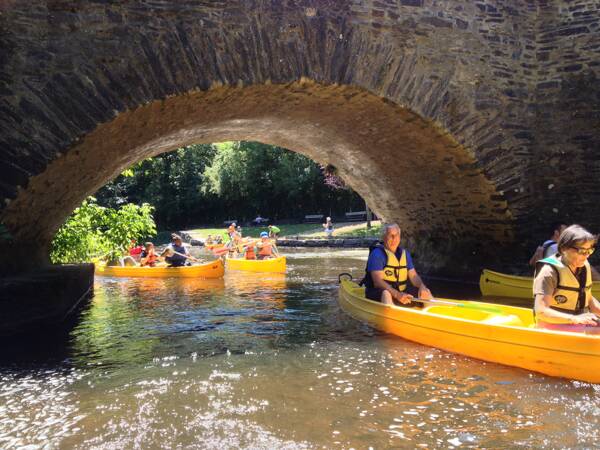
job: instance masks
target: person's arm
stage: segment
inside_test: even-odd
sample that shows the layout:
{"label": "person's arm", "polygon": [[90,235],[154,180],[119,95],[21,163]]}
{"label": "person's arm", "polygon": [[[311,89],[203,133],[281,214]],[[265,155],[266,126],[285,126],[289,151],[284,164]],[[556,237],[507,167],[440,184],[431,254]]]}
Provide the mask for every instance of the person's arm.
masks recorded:
{"label": "person's arm", "polygon": [[433,298],[431,291],[428,289],[414,268],[413,268],[408,271],[408,277],[412,285],[418,288],[418,298],[429,299]]}
{"label": "person's arm", "polygon": [[537,261],[543,258],[543,248],[542,246],[538,246],[531,257],[528,263],[530,266],[535,267]]}
{"label": "person's arm", "polygon": [[586,313],[575,315],[561,312],[554,309],[549,306],[552,299],[552,295],[547,295],[537,294],[535,298],[535,310],[536,316],[540,318],[545,322],[551,323],[566,324],[596,325],[596,315],[592,313]]}
{"label": "person's arm", "polygon": [[393,299],[395,299],[403,304],[407,304],[411,302],[413,296],[407,293],[399,291],[395,289],[389,284],[384,280],[384,274],[383,270],[379,271],[371,271],[371,276],[375,287],[389,292]]}
{"label": "person's arm", "polygon": [[600,302],[594,297],[593,296],[589,305],[590,311],[598,316],[600,316]]}

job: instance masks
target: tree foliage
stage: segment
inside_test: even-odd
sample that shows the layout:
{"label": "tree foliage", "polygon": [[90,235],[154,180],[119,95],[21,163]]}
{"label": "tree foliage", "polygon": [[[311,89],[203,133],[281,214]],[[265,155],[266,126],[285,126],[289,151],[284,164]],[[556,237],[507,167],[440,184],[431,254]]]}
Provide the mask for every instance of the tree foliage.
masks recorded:
{"label": "tree foliage", "polygon": [[117,208],[111,208],[98,205],[95,198],[90,197],[78,207],[64,225],[60,228],[52,243],[51,254],[52,263],[79,263],[89,261],[95,258],[111,259],[119,256],[129,248],[132,240],[140,241],[156,234],[156,226],[152,215],[153,207],[146,203],[141,206],[131,204],[124,204]]}
{"label": "tree foliage", "polygon": [[138,163],[96,194],[100,204],[114,207],[127,202],[139,204],[146,202],[155,206],[157,224],[162,228],[181,228],[189,225],[219,223],[229,218],[245,221],[252,220],[257,214],[274,219],[300,219],[308,213],[341,214],[348,210],[365,209],[361,198],[350,189],[342,190],[326,185],[322,168],[313,161],[299,154],[277,147],[254,142],[242,141],[208,145],[193,145]]}

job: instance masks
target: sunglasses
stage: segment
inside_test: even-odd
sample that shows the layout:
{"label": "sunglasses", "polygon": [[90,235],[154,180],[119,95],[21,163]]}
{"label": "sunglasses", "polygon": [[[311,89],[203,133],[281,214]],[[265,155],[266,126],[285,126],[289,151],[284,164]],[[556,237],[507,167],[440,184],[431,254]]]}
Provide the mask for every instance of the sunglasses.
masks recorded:
{"label": "sunglasses", "polygon": [[570,247],[575,250],[580,255],[584,255],[588,256],[594,253],[595,251],[595,247],[587,248],[583,248],[575,246]]}

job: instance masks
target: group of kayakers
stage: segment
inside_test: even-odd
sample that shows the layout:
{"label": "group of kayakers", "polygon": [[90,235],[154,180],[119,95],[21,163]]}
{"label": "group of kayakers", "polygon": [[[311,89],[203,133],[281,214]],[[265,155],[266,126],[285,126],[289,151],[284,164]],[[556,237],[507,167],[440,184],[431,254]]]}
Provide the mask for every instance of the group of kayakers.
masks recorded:
{"label": "group of kayakers", "polygon": [[277,248],[274,242],[280,232],[279,228],[273,225],[268,226],[269,231],[261,231],[259,239],[243,238],[241,228],[233,222],[228,226],[227,231],[228,242],[222,248],[212,249],[216,256],[226,256],[229,258],[244,258],[250,260],[260,260],[274,258],[279,256]]}
{"label": "group of kayakers", "polygon": [[[600,277],[598,273],[588,262],[588,257],[594,252],[598,237],[578,225],[558,224],[553,225],[552,234],[536,251],[529,262],[536,267],[533,286],[534,308],[536,323],[539,328],[577,332],[600,332],[600,303],[592,294],[592,280]],[[382,231],[382,242],[371,248],[366,267],[366,275],[362,282],[365,286],[365,297],[390,305],[397,303],[404,306],[422,306],[418,299],[428,300],[432,298],[432,293],[426,286],[415,269],[410,253],[400,245],[401,231],[397,224],[386,224]],[[416,299],[407,291],[408,282],[419,291]]]}
{"label": "group of kayakers", "polygon": [[[231,222],[226,231],[228,240],[224,243],[220,235],[213,236],[209,235],[205,241],[205,245],[218,257],[243,258],[251,260],[260,260],[274,258],[280,256],[274,241],[281,229],[273,225],[268,226],[269,231],[261,231],[259,239],[242,238],[242,228]],[[126,256],[120,259],[119,265],[128,266],[155,267],[158,263],[163,262],[169,267],[180,267],[199,260],[191,256],[180,235],[171,233],[171,243],[159,254],[152,242],[146,242],[143,246],[133,243]]]}
{"label": "group of kayakers", "polygon": [[185,265],[192,261],[196,262],[199,260],[190,255],[188,250],[184,245],[181,236],[175,233],[171,233],[171,243],[158,255],[155,247],[152,242],[147,242],[142,246],[132,246],[129,251],[127,258],[128,263],[121,265],[138,265],[142,267],[155,267],[160,262],[165,262],[168,267],[180,267]]}

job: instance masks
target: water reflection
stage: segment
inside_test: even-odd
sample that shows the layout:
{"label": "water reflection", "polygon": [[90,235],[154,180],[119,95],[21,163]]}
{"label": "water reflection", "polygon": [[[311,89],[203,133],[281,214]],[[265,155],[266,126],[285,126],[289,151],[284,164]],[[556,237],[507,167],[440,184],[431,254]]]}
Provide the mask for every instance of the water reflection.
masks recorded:
{"label": "water reflection", "polygon": [[600,395],[598,386],[546,377],[522,370],[469,359],[385,335],[349,318],[336,304],[337,273],[348,270],[361,275],[366,251],[347,250],[323,252],[302,250],[288,259],[288,274],[227,273],[224,280],[162,279],[98,279],[92,304],[83,314],[81,321],[52,359],[35,352],[38,364],[16,366],[6,363],[0,371],[0,448],[16,448],[26,445],[55,448],[370,448],[515,448],[595,447],[599,435]]}

